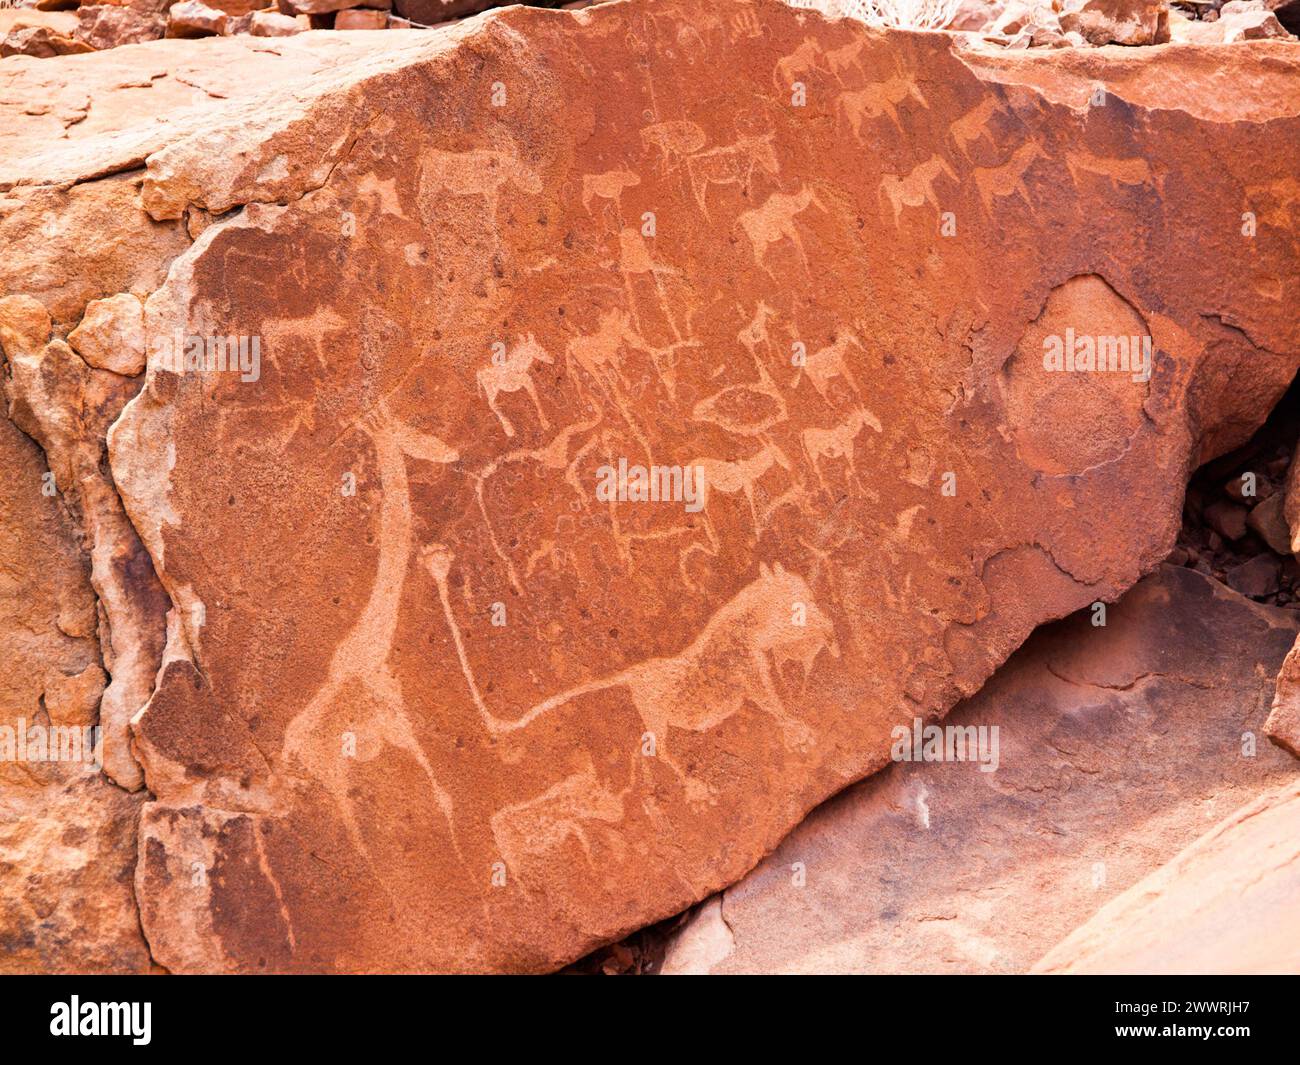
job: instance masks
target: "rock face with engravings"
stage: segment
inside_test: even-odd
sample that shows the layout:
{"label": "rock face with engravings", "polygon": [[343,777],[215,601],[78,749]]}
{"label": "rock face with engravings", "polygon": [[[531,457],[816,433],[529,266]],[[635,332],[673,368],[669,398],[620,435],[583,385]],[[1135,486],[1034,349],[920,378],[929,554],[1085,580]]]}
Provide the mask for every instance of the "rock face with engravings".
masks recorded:
{"label": "rock face with engravings", "polygon": [[797,973],[1024,973],[1063,938],[1226,816],[1296,777],[1295,758],[1263,740],[1273,682],[1298,625],[1294,612],[1255,603],[1196,571],[1163,564],[1101,615],[1090,609],[1036,632],[980,690],[945,719],[932,747],[910,741],[915,725],[896,735],[892,766],[821,805],[743,880],[700,907],[668,944],[663,970],[666,974]]}
{"label": "rock face with engravings", "polygon": [[[106,437],[112,482],[171,607],[155,692],[131,723],[131,750],[152,796],[142,808],[135,895],[154,958],[173,971],[547,970],[735,882],[820,800],[886,764],[895,723],[940,716],[984,681],[1038,624],[1121,594],[1172,547],[1189,469],[1248,438],[1300,366],[1295,164],[1300,60],[1285,42],[1132,53],[989,52],[940,34],[881,33],[770,2],[665,2],[558,12],[514,8],[380,52],[363,44],[308,87],[273,98],[202,101],[203,122],[162,132],[134,114],[111,136],[32,154],[32,171],[104,175],[103,159],[137,160],[134,264],[156,243],[167,280],[139,285],[148,369]],[[20,213],[39,201],[13,162]],[[65,59],[87,77],[113,54]],[[1253,90],[1224,97],[1224,76]],[[49,301],[36,278],[17,291]]]}

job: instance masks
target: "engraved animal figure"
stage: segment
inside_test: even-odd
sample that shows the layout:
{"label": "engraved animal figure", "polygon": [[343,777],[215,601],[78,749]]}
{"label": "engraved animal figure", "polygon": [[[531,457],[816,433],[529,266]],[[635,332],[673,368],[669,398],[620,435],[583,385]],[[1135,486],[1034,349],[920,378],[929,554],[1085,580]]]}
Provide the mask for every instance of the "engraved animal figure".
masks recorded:
{"label": "engraved animal figure", "polygon": [[678,343],[683,341],[681,333],[672,315],[662,279],[679,275],[680,271],[657,263],[652,256],[648,245],[640,230],[625,226],[620,232],[618,267],[623,276],[625,289],[637,331],[644,336],[645,332],[636,309],[637,303],[633,277],[649,275],[654,284],[660,308]]}
{"label": "engraved animal figure", "polygon": [[655,372],[672,396],[675,387],[672,360],[678,348],[698,346],[699,341],[685,341],[672,344],[665,348],[654,348],[634,329],[626,311],[619,307],[604,313],[595,334],[579,334],[568,343],[567,355],[585,376],[593,380],[636,434],[647,454],[652,456],[651,443],[634,417],[635,404],[630,393],[630,382],[622,370],[623,362],[619,355],[623,345],[648,355]]}
{"label": "engraved animal figure", "polygon": [[617,210],[620,206],[621,194],[626,189],[640,184],[640,177],[630,170],[619,169],[597,174],[588,174],[583,176],[582,189],[582,201],[585,210],[590,214],[593,199],[600,198],[611,201]]}
{"label": "engraved animal figure", "polygon": [[987,135],[990,141],[996,144],[993,137],[988,134],[987,125],[989,120],[998,110],[997,101],[989,96],[972,110],[952,124],[950,131],[958,151],[969,160],[969,151],[971,146]]}
{"label": "engraved animal figure", "polygon": [[804,41],[793,53],[778,60],[775,66],[773,78],[775,86],[779,92],[789,92],[794,82],[805,81],[808,74],[816,70],[823,51],[815,39],[809,38]]}
{"label": "engraved animal figure", "polygon": [[1025,203],[1029,205],[1029,195],[1024,183],[1024,175],[1036,159],[1046,156],[1038,142],[1029,141],[1021,145],[1004,164],[991,168],[974,168],[972,172],[986,212],[991,214],[994,197],[1003,197],[1018,193]]}
{"label": "engraved animal figure", "polygon": [[[777,564],[771,568],[761,563],[759,577],[743,588],[714,614],[694,641],[675,656],[648,659],[609,676],[579,685],[533,706],[508,727],[512,730],[528,728],[534,721],[584,695],[625,687],[646,729],[656,737],[657,753],[685,783],[689,775],[673,761],[666,749],[670,727],[698,732],[713,729],[750,702],[781,725],[787,743],[804,745],[810,737],[807,727],[788,713],[775,682],[787,662],[798,662],[803,668],[801,683],[805,684],[821,651],[839,655],[832,622],[818,607],[806,580]],[[794,623],[796,609],[803,613],[804,625]]]}
{"label": "engraved animal figure", "polygon": [[793,386],[798,386],[802,374],[806,375],[823,401],[827,398],[830,382],[837,377],[844,378],[856,393],[860,390],[848,367],[846,356],[851,346],[864,350],[854,334],[846,330],[837,330],[834,342],[806,356],[805,364],[796,375]]}
{"label": "engraved animal figure", "polygon": [[[536,704],[513,722],[497,718],[487,707],[479,690],[450,601],[449,572],[455,558],[442,544],[431,544],[424,550],[424,560],[437,585],[439,596],[471,697],[485,727],[494,736],[525,730],[538,718],[586,694],[626,687],[645,726],[655,735],[662,752],[668,726],[697,731],[710,729],[730,717],[748,700],[782,724],[788,738],[794,736],[802,742],[808,736],[805,727],[787,714],[771,673],[772,662],[780,676],[786,663],[797,662],[802,666],[801,685],[805,683],[821,650],[840,657],[832,623],[820,610],[806,581],[777,564],[771,569],[760,563],[760,577],[746,586],[716,612],[698,636],[679,654],[665,658],[652,658],[605,678],[582,684]],[[796,604],[802,604],[805,625],[793,621]]]}
{"label": "engraved animal figure", "polygon": [[743,493],[751,511],[756,539],[760,532],[760,521],[755,502],[755,487],[761,478],[776,464],[787,470],[791,469],[791,461],[773,444],[768,444],[752,455],[734,462],[710,458],[697,458],[690,465],[703,469],[704,504],[707,509],[708,495],[714,490],[727,494]]}
{"label": "engraved animal figure", "polygon": [[[504,807],[493,814],[490,823],[497,850],[506,864],[509,875],[527,886],[528,876],[526,870],[530,859],[543,859],[572,838],[577,841],[590,865],[596,866],[588,824],[593,821],[615,826],[624,820],[624,799],[632,791],[631,786],[616,794],[602,785],[589,753],[582,769],[567,776],[539,795]],[[618,847],[619,837],[613,834],[609,839]]]}
{"label": "engraved animal figure", "polygon": [[1083,149],[1073,149],[1066,154],[1066,165],[1077,188],[1082,173],[1089,173],[1108,178],[1113,189],[1121,185],[1138,185],[1147,184],[1157,187],[1161,192],[1163,182],[1158,181],[1152,172],[1147,160],[1141,157],[1134,157],[1122,159],[1099,157]]}
{"label": "engraved animal figure", "polygon": [[666,172],[679,163],[681,159],[702,149],[707,141],[705,131],[695,123],[684,120],[672,120],[651,125],[643,128],[640,133],[641,139],[647,150],[653,148],[659,152],[659,168],[661,172]]}
{"label": "engraved animal figure", "polygon": [[595,333],[575,336],[569,343],[566,350],[568,357],[589,376],[615,395],[624,395],[628,383],[621,370],[618,354],[622,344],[637,334],[632,330],[626,310],[616,308],[604,314]]}
{"label": "engraved animal figure", "polygon": [[860,90],[841,93],[837,99],[837,109],[843,113],[849,124],[855,139],[861,139],[862,126],[866,120],[887,116],[895,126],[901,128],[897,106],[910,97],[915,100],[923,107],[928,107],[927,101],[913,80],[903,75],[896,75],[887,80],[870,84]]}
{"label": "engraved animal figure", "polygon": [[775,180],[781,168],[773,146],[774,134],[770,133],[763,136],[741,135],[734,145],[713,148],[691,156],[686,160],[687,171],[696,200],[704,214],[708,216],[706,201],[709,186],[734,184],[748,187],[756,167]]}
{"label": "engraved animal figure", "polygon": [[497,396],[502,392],[509,393],[525,390],[532,400],[543,428],[549,428],[549,423],[543,410],[534,384],[530,375],[531,368],[537,362],[552,364],[553,360],[530,333],[519,343],[507,349],[506,358],[499,364],[494,363],[478,370],[476,376],[478,384],[485,392],[489,406],[498,418],[507,436],[512,437],[516,434],[513,425],[496,405]]}
{"label": "engraved animal figure", "polygon": [[426,151],[421,159],[418,199],[421,214],[427,221],[436,216],[440,203],[448,195],[482,195],[487,202],[489,216],[494,218],[501,187],[508,182],[525,192],[536,194],[541,191],[542,183],[538,176],[523,166],[516,155],[493,149],[475,149],[459,153],[436,150]]}
{"label": "engraved animal figure", "polygon": [[771,342],[767,327],[767,323],[777,316],[775,310],[762,301],[758,302],[753,320],[737,333],[737,339],[748,351],[752,360],[758,363],[757,352],[759,345],[769,346]]}
{"label": "engraved animal figure", "polygon": [[850,477],[857,478],[854,464],[855,440],[865,426],[869,426],[878,433],[882,431],[880,423],[876,417],[868,411],[861,409],[852,414],[846,421],[830,429],[810,428],[803,431],[802,440],[804,449],[820,483],[829,490],[829,486],[823,478],[819,460],[846,458]]}
{"label": "engraved animal figure", "polygon": [[[357,762],[340,754],[342,732],[359,725],[366,735],[408,753],[420,767],[445,820],[458,856],[461,852],[455,834],[452,798],[437,780],[408,715],[401,685],[389,665],[413,542],[413,522],[405,461],[409,457],[445,465],[456,461],[459,453],[434,436],[418,431],[397,420],[382,402],[350,427],[369,433],[375,448],[380,483],[378,544],[379,554],[374,582],[363,612],[333,653],[326,679],[286,728],[281,757],[298,765],[322,786],[337,807],[352,845],[384,881],[355,816],[350,770]],[[341,708],[348,716],[336,716]]]}
{"label": "engraved animal figure", "polygon": [[843,47],[827,51],[826,57],[830,70],[839,80],[842,72],[853,68],[860,67],[860,57],[864,47],[864,42],[862,38],[858,38]]}
{"label": "engraved animal figure", "polygon": [[772,193],[760,207],[740,214],[738,221],[751,243],[755,261],[766,269],[766,258],[769,246],[788,239],[793,245],[806,271],[810,267],[794,221],[796,216],[814,204],[823,210],[827,209],[811,189],[805,186],[798,194]]}
{"label": "engraved animal figure", "polygon": [[944,159],[936,154],[927,161],[918,165],[905,177],[888,174],[883,175],[880,190],[881,195],[888,199],[893,209],[895,226],[899,225],[903,206],[918,207],[928,202],[938,211],[939,204],[933,190],[933,184],[940,174],[946,174],[955,182],[957,177]]}

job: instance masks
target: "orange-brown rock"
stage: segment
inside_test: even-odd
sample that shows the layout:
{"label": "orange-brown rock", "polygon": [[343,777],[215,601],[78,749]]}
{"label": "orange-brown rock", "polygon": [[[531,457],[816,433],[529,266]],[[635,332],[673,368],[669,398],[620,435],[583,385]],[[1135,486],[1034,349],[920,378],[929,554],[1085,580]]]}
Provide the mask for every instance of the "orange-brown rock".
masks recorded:
{"label": "orange-brown rock", "polygon": [[1165,43],[1170,40],[1169,17],[1170,10],[1168,0],[1065,0],[1060,13],[1060,25],[1064,30],[1078,32],[1089,44],[1147,45]]}
{"label": "orange-brown rock", "polygon": [[[151,159],[143,199],[158,218],[276,198],[210,227],[147,304],[147,333],[259,336],[264,360],[256,379],[150,370],[148,386],[112,431],[113,472],[178,610],[172,657],[136,734],[153,790],[137,890],[158,957],[180,969],[546,968],[735,877],[815,801],[886,760],[890,725],[970,693],[1036,623],[1121,591],[1169,545],[1188,465],[1243,436],[1295,373],[1295,323],[1254,292],[1220,303],[1224,276],[1290,286],[1290,231],[1242,241],[1236,206],[1290,180],[1281,146],[1295,135],[1294,105],[1261,104],[1272,144],[1241,178],[1207,163],[1241,153],[1237,128],[1131,96],[1088,110],[1093,83],[1123,59],[1101,56],[1083,79],[1029,58],[993,93],[985,59],[957,54],[946,37],[883,36],[766,5],[759,35],[750,8],[613,5],[575,17],[514,10],[476,26],[473,50],[446,49],[318,107],[292,137],[352,145],[322,186],[295,198],[292,142],[231,131],[225,142],[250,148],[237,172],[204,164],[221,140],[174,144]],[[703,510],[598,500],[599,467],[620,461],[703,467],[714,488]],[[1136,267],[1129,242],[1192,240],[1163,191],[1194,180],[1224,212],[1224,229],[1173,284]],[[1153,378],[1044,373],[1044,343],[1064,333],[1155,337]],[[744,105],[691,94],[692,55],[733,69]],[[428,119],[451,92],[465,93],[467,125],[453,136]],[[672,107],[621,73],[640,54],[654,84],[676,84]],[[197,860],[215,872],[197,895],[186,870]],[[694,31],[670,50],[657,35],[686,21]],[[1136,110],[1144,132],[1140,151],[1128,146]],[[285,479],[284,453],[309,456]]]}
{"label": "orange-brown rock", "polygon": [[132,7],[102,3],[80,7],[78,11],[79,23],[75,34],[77,38],[96,50],[105,50],[124,45],[156,40],[164,36],[166,25],[166,15]]}
{"label": "orange-brown rock", "polygon": [[292,35],[312,29],[310,22],[306,15],[292,16],[273,11],[256,11],[249,16],[248,33],[258,37],[280,37]]}
{"label": "orange-brown rock", "polygon": [[428,26],[478,13],[494,7],[501,6],[504,0],[394,0],[393,6],[398,14],[417,23]]}
{"label": "orange-brown rock", "polygon": [[144,782],[140,769],[129,748],[128,721],[148,700],[164,644],[167,600],[107,472],[105,437],[109,426],[138,389],[141,382],[90,366],[64,341],[50,337],[51,321],[42,304],[30,295],[0,298],[0,347],[6,359],[4,390],[11,420],[42,446],[49,468],[48,490],[57,492],[78,525],[90,563],[91,581],[99,600],[99,635],[104,667],[112,678],[99,703],[98,723],[104,734],[102,761],[105,774],[124,789],[135,790]]}
{"label": "orange-brown rock", "polygon": [[1295,762],[1259,739],[1271,680],[1300,623],[1292,612],[1252,603],[1193,570],[1163,566],[1110,609],[1103,626],[1094,626],[1092,610],[1035,633],[974,697],[962,703],[943,724],[960,728],[966,762],[922,759],[946,750],[904,742],[897,753],[908,758],[822,805],[746,878],[700,909],[669,946],[664,973],[813,972],[1025,972],[1049,949],[1113,898],[1200,836],[1211,822],[1296,774]]}
{"label": "orange-brown rock", "polygon": [[1271,741],[1300,758],[1300,641],[1288,655],[1277,674],[1271,712],[1266,724],[1266,731]]}
{"label": "orange-brown rock", "polygon": [[229,18],[228,14],[198,0],[181,0],[181,2],[172,4],[167,11],[168,19],[166,36],[174,38],[202,37],[220,35],[225,32]]}
{"label": "orange-brown rock", "polygon": [[[89,276],[167,271],[155,286],[14,282],[49,310],[53,336],[34,358],[87,391],[63,338],[91,301],[133,291],[146,299],[147,383],[109,432],[110,475],[173,607],[159,687],[132,727],[149,788],[135,888],[156,958],[176,970],[542,970],[705,896],[740,877],[817,801],[887,762],[891,725],[970,695],[1038,623],[1120,594],[1172,546],[1188,469],[1249,437],[1300,363],[1292,196],[1298,59],[1285,42],[1131,53],[984,53],[937,34],[880,33],[769,3],[665,1],[559,13],[515,8],[428,34],[307,34],[274,47],[304,63],[330,43],[394,39],[296,88],[250,102],[244,85],[158,121],[128,109],[81,134],[72,85],[57,86],[3,165],[11,222],[33,238],[52,173],[140,199],[154,228],[121,211],[139,252],[87,266]],[[1045,371],[1045,345],[1067,336],[1152,338],[1151,376]],[[704,469],[704,506],[600,499],[597,486],[621,464]],[[137,48],[140,65],[202,46],[206,78],[248,82],[224,40]],[[122,51],[53,61],[86,84],[121,76]],[[168,361],[197,336],[214,359],[211,373]],[[1242,238],[1242,203],[1258,204],[1259,233]],[[35,126],[70,131],[54,148]]]}
{"label": "orange-brown rock", "polygon": [[46,455],[0,411],[0,450],[6,475],[0,488],[0,730],[101,727],[104,776],[80,766],[11,758],[15,732],[0,732],[0,965],[4,971],[142,971],[151,965],[140,931],[133,889],[139,804],[145,796],[111,784],[139,785],[139,769],[127,746],[126,720],[146,701],[161,654],[164,607],[150,564],[122,511],[103,457],[104,431],[139,384],[118,375],[138,373],[143,364],[140,298],[161,284],[171,260],[189,241],[186,222],[156,223],[139,206],[139,181],[130,164],[185,128],[200,128],[212,113],[269,88],[309,92],[323,72],[375,54],[364,42],[323,34],[305,48],[290,40],[271,49],[251,39],[209,42],[201,55],[182,42],[160,42],[78,59],[0,64],[0,243],[0,340],[7,405],[46,449]]}
{"label": "orange-brown rock", "polygon": [[283,0],[285,7],[298,14],[313,15],[327,14],[358,7],[387,10],[392,7],[392,0]]}
{"label": "orange-brown rock", "polygon": [[72,524],[58,496],[50,488],[39,448],[0,413],[0,599],[0,973],[146,971],[150,959],[139,929],[133,893],[139,799],[112,785],[95,770],[93,728],[105,679],[96,642],[96,604]]}
{"label": "orange-brown rock", "polygon": [[1058,944],[1035,967],[1035,971],[1053,973],[1190,974],[1300,974],[1300,909],[1294,903],[1300,892],[1300,780],[1294,779],[1235,811],[1154,873],[1102,908],[1095,917]]}
{"label": "orange-brown rock", "polygon": [[94,50],[89,45],[68,34],[61,33],[51,27],[40,25],[23,25],[12,30],[0,38],[0,58],[16,55],[23,55],[35,58],[51,58],[55,56],[78,54]]}
{"label": "orange-brown rock", "polygon": [[352,30],[378,30],[388,28],[390,16],[385,11],[359,8],[339,11],[335,19],[334,28],[341,31]]}

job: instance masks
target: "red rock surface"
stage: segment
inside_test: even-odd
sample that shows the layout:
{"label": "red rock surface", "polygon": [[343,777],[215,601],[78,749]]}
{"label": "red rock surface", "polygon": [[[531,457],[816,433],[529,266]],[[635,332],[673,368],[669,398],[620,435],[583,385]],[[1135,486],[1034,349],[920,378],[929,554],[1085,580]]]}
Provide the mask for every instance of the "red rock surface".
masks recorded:
{"label": "red rock surface", "polygon": [[[514,9],[428,34],[308,34],[279,41],[169,41],[100,55],[0,65],[0,83],[46,101],[34,116],[0,98],[2,228],[15,236],[6,282],[49,312],[48,334],[17,350],[33,420],[58,455],[61,411],[91,407],[72,483],[118,490],[132,525],[99,549],[118,560],[137,533],[173,608],[159,686],[132,730],[148,789],[135,891],[155,958],[176,971],[546,970],[734,882],[822,798],[886,763],[891,725],[970,695],[1037,624],[1123,592],[1172,547],[1188,471],[1251,435],[1300,364],[1293,195],[1300,59],[1286,42],[1124,53],[988,53],[939,34],[876,33],[765,2],[605,4],[576,14]],[[113,386],[63,342],[94,300],[144,297],[148,380],[108,434],[109,466],[93,463],[111,405],[140,382]],[[1154,336],[1154,376],[1045,374],[1043,340],[1065,332]],[[598,468],[619,461],[704,467],[711,492],[703,509],[597,500]],[[258,338],[257,374],[171,372],[157,352],[174,333]],[[1258,205],[1259,233],[1242,238],[1241,204]],[[156,68],[156,92],[132,92]]]}
{"label": "red rock surface", "polygon": [[1234,812],[1164,866],[1099,911],[1097,915],[1049,952],[1034,969],[1049,973],[1192,974],[1294,974],[1300,971],[1300,911],[1294,902],[1300,894],[1300,780],[1293,780]]}
{"label": "red rock surface", "polygon": [[945,724],[998,730],[995,771],[985,772],[974,762],[905,762],[892,766],[820,807],[750,874],[703,908],[677,936],[665,958],[664,973],[843,972],[1025,972],[1051,947],[1108,901],[1173,856],[1217,819],[1296,774],[1296,763],[1261,737],[1271,679],[1300,624],[1293,612],[1256,605],[1192,570],[1162,566],[1109,610],[1104,628],[1092,626],[1092,610],[1035,633],[977,695],[959,705]]}
{"label": "red rock surface", "polygon": [[[106,680],[96,639],[96,604],[73,526],[59,498],[41,492],[47,470],[38,447],[0,413],[0,586],[0,973],[145,971],[150,961],[138,924],[132,884],[140,799],[114,786],[96,772],[93,759],[48,761],[48,743],[37,757],[36,729],[80,729],[94,725]],[[55,751],[73,755],[71,742]],[[19,740],[20,729],[32,747]]]}

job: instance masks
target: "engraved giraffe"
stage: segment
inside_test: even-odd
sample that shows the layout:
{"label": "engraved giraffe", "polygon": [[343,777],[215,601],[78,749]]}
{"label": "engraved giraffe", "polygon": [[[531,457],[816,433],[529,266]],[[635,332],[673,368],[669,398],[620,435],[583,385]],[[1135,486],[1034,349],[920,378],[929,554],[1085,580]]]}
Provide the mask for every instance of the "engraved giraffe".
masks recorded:
{"label": "engraved giraffe", "polygon": [[380,496],[377,569],[367,603],[353,627],[334,650],[326,679],[285,730],[281,756],[298,764],[325,788],[338,810],[354,848],[373,867],[375,863],[355,815],[349,784],[351,762],[340,753],[341,735],[325,727],[329,713],[348,691],[359,690],[367,699],[349,698],[354,713],[364,706],[369,713],[366,725],[380,741],[409,753],[423,772],[447,825],[456,853],[464,859],[455,833],[452,798],[438,782],[408,716],[400,683],[389,665],[413,541],[413,521],[405,461],[407,456],[444,465],[457,461],[458,452],[434,436],[416,430],[397,421],[383,402],[349,426],[366,432],[375,447]]}

